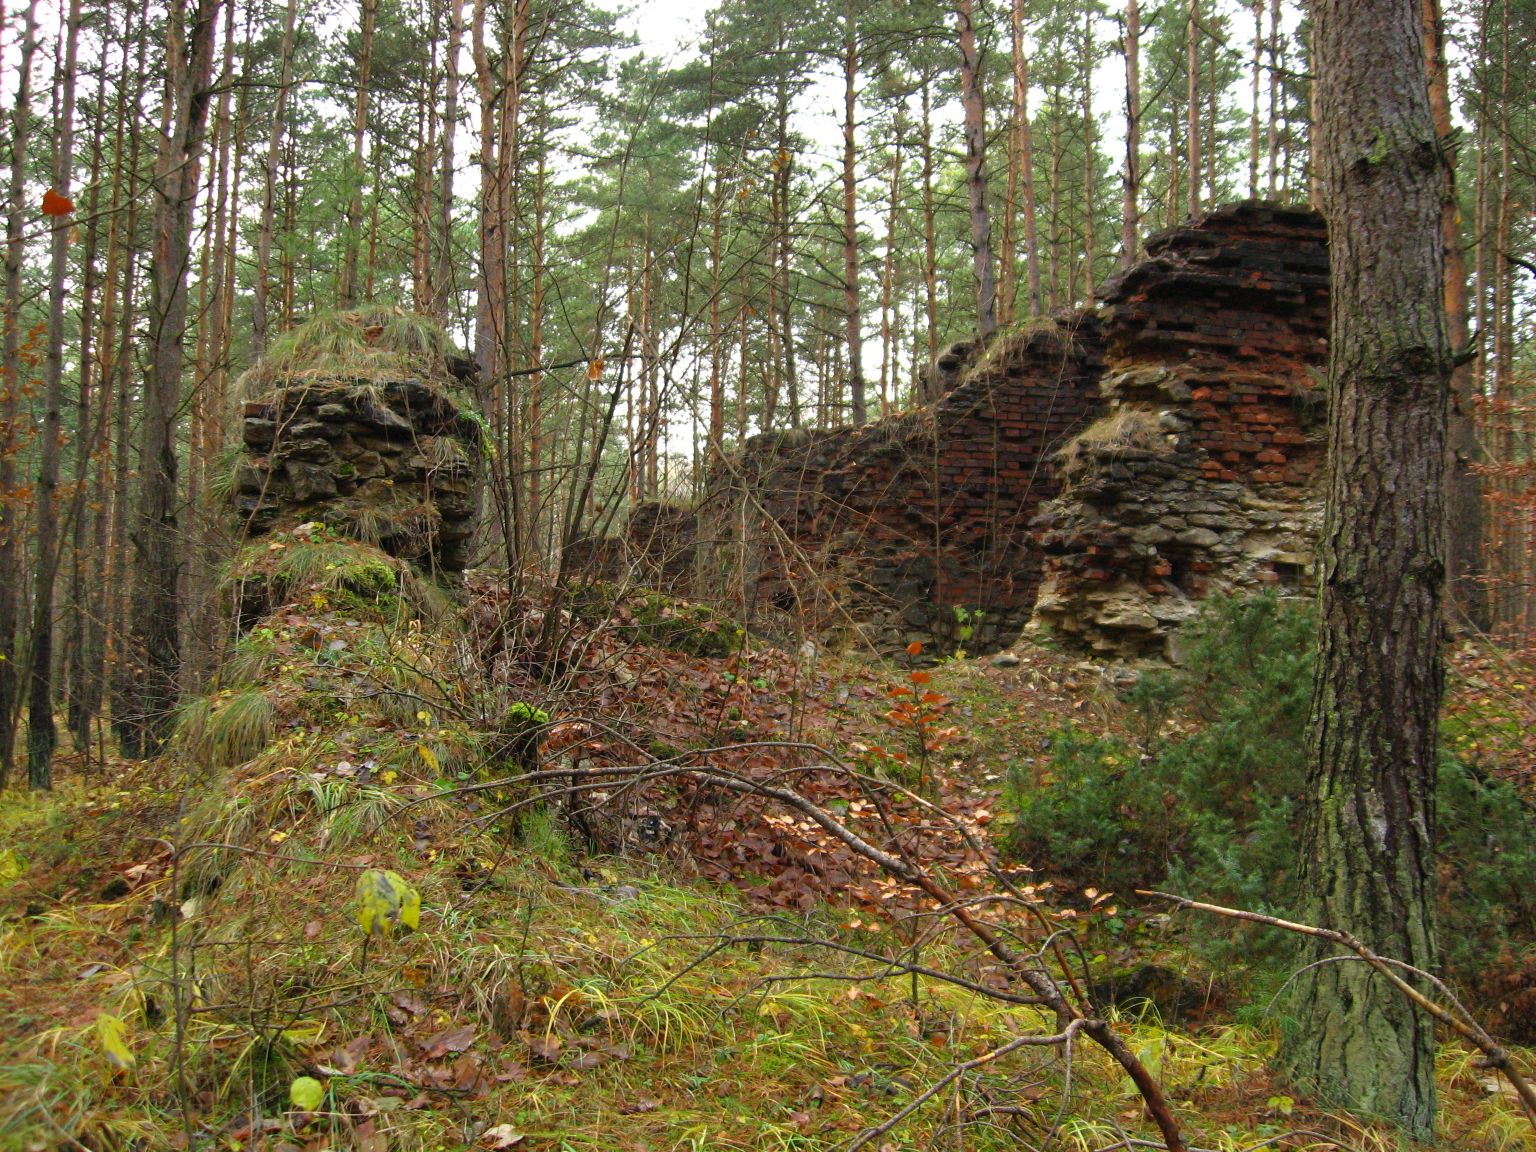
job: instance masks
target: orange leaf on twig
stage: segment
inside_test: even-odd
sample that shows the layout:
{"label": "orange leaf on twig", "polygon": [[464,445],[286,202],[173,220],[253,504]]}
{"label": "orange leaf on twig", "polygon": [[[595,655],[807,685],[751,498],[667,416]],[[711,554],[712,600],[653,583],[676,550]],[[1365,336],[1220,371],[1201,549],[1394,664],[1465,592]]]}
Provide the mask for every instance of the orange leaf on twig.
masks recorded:
{"label": "orange leaf on twig", "polygon": [[71,199],[57,192],[51,187],[44,192],[42,199],[42,210],[45,215],[56,217],[66,216],[74,212],[75,206]]}

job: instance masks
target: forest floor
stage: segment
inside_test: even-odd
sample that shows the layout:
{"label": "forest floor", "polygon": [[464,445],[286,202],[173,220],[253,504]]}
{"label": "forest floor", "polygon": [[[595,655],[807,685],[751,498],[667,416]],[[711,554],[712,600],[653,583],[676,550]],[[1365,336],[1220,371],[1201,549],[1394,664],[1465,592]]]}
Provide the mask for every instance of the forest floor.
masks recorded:
{"label": "forest floor", "polygon": [[[570,617],[557,662],[529,660],[538,600],[479,582],[466,610],[360,592],[372,579],[351,555],[306,560],[236,647],[213,693],[187,708],[171,752],[151,764],[64,760],[55,793],[0,795],[0,1149],[648,1149],[1128,1149],[1161,1145],[1129,1079],[1089,1042],[988,1056],[1017,1037],[1056,1031],[1048,1012],[999,997],[998,967],[921,890],[884,872],[807,812],[911,858],[978,907],[999,873],[1023,895],[1002,927],[1026,948],[1045,950],[1041,925],[1072,941],[1074,970],[1174,973],[1179,995],[1110,996],[1102,1010],[1163,1085],[1190,1145],[1207,1149],[1397,1147],[1388,1129],[1293,1098],[1269,1074],[1277,1027],[1244,1002],[1243,973],[1217,970],[1184,947],[1197,924],[1093,890],[1068,891],[995,854],[1006,820],[1003,783],[1037,774],[1061,729],[1113,730],[1125,720],[1112,685],[1094,670],[1045,647],[1020,647],[1008,667],[984,658],[906,665],[789,653],[737,634],[707,613],[649,598],[613,598],[596,618]],[[1446,738],[1500,774],[1536,783],[1529,661],[1466,648],[1457,654]],[[1443,1139],[1460,1150],[1528,1148],[1531,1130],[1511,1096],[1450,1039],[1440,1050]],[[359,919],[359,879],[384,919],[419,920],[413,932]],[[537,797],[514,770],[537,760],[550,775]],[[790,788],[807,810],[770,803],[771,788]]]}

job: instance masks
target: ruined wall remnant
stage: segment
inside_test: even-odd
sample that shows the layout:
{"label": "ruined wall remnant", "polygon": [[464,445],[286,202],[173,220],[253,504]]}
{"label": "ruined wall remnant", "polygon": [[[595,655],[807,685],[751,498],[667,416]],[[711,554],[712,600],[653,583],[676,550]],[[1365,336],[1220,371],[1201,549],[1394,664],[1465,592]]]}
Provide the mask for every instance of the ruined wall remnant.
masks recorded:
{"label": "ruined wall remnant", "polygon": [[[258,395],[243,405],[243,451],[234,479],[234,502],[244,533],[254,536],[319,520],[428,570],[461,571],[470,561],[481,486],[481,428],[453,396],[454,381],[441,354],[410,354],[383,346],[390,334],[367,313],[328,318],[325,339],[306,346],[302,328],[285,349],[288,361],[262,381]],[[334,351],[336,327],[349,338],[355,326],[358,346]],[[411,318],[412,326],[402,340],[419,341],[428,328]]]}
{"label": "ruined wall remnant", "polygon": [[1104,412],[1057,455],[1062,492],[1043,507],[1033,527],[1045,560],[1034,621],[1102,653],[1131,657],[1162,651],[1170,628],[1193,613],[1197,601],[1214,592],[1309,584],[1322,505],[1313,482],[1324,460],[1321,368],[1325,363],[1329,318],[1326,237],[1322,219],[1311,212],[1250,203],[1213,212],[1196,224],[1162,233],[1148,242],[1149,258],[1107,284],[1101,294],[1107,366],[1099,385]]}
{"label": "ruined wall remnant", "polygon": [[1309,584],[1321,504],[1315,481],[1324,458],[1322,379],[1329,319],[1326,238],[1322,218],[1305,210],[1251,202],[1222,209],[1148,240],[1148,258],[1103,286],[1098,307],[1001,336],[967,367],[968,348],[950,348],[926,381],[944,393],[926,407],[859,428],[774,433],[754,438],[718,469],[696,519],[682,527],[639,509],[620,548],[629,567],[678,588],[693,558],[699,573],[718,572],[745,608],[769,605],[797,612],[821,629],[855,623],[884,651],[898,651],[911,641],[982,651],[1013,640],[1027,623],[1105,655],[1132,657],[1164,652],[1172,629],[1212,592]]}
{"label": "ruined wall remnant", "polygon": [[717,473],[701,516],[723,566],[737,565],[744,601],[806,613],[815,624],[832,628],[856,620],[882,650],[897,651],[914,639],[946,646],[958,640],[963,616],[971,630],[966,646],[978,651],[1013,638],[1030,616],[1039,576],[1039,556],[1028,527],[1041,501],[1057,492],[1047,459],[1093,412],[1102,364],[1098,319],[1090,314],[1046,322],[1000,338],[954,388],[924,408],[860,428],[770,434],[754,438]]}

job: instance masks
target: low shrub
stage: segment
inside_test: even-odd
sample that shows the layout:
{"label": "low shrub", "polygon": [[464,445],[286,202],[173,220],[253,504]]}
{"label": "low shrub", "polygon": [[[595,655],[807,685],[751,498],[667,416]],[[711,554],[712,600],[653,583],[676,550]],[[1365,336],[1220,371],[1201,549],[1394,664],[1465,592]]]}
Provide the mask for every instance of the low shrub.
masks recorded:
{"label": "low shrub", "polygon": [[[1014,770],[1006,794],[1014,819],[1004,848],[1010,856],[1067,881],[1130,893],[1134,888],[1167,886],[1191,897],[1289,916],[1296,906],[1298,802],[1306,787],[1307,732],[1314,650],[1314,616],[1309,604],[1267,596],[1213,601],[1180,637],[1187,657],[1180,668],[1144,675],[1126,697],[1128,740],[1069,729],[1055,736],[1044,771]],[[1536,941],[1536,893],[1528,881],[1536,867],[1536,814],[1510,784],[1477,773],[1447,753],[1441,760],[1437,784],[1439,887],[1437,916],[1443,961],[1449,971],[1477,984],[1495,955],[1515,955]],[[1253,957],[1276,949],[1280,938],[1235,926],[1225,935],[1205,923],[1200,948],[1221,960],[1235,947]]]}

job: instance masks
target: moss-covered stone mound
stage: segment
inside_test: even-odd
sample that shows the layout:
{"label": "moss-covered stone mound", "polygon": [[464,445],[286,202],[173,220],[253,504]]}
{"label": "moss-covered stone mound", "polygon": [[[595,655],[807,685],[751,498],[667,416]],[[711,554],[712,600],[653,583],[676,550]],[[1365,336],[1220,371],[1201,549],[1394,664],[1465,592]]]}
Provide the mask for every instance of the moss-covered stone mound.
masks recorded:
{"label": "moss-covered stone mound", "polygon": [[446,337],[427,319],[377,309],[329,314],[287,333],[243,379],[243,450],[232,483],[234,505],[247,535],[256,536],[316,520],[430,571],[461,571],[470,561],[482,479],[481,424],[450,366]]}

